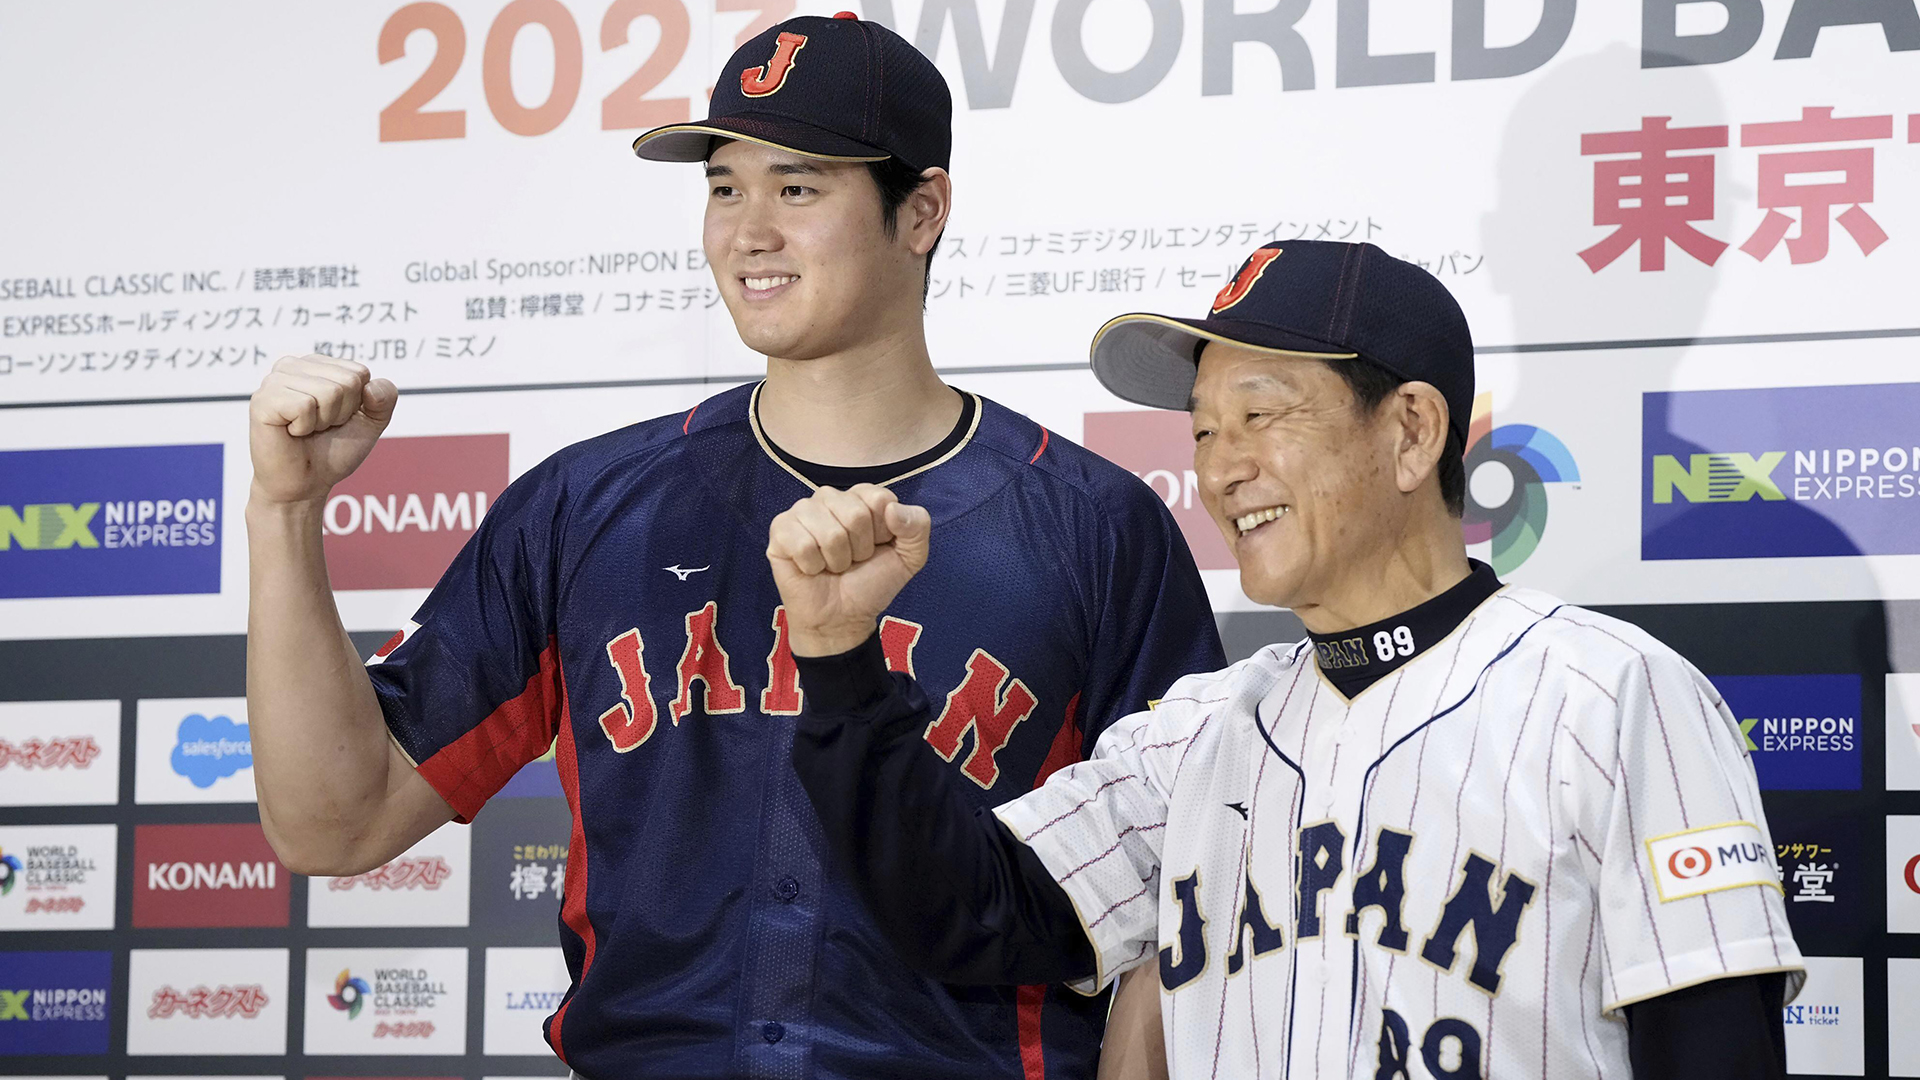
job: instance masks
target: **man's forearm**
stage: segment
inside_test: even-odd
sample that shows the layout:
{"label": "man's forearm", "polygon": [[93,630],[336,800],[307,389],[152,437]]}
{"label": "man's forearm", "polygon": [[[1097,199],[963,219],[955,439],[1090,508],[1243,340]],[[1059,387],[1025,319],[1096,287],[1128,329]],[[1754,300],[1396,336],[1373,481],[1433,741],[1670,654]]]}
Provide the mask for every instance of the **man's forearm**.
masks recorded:
{"label": "man's forearm", "polygon": [[257,499],[247,507],[250,565],[247,670],[247,692],[256,784],[263,824],[289,868],[321,873],[347,870],[366,845],[368,827],[378,816],[367,812],[387,799],[392,750],[373,687],[337,613],[322,552],[321,506],[313,504],[272,504]]}
{"label": "man's forearm", "polygon": [[829,846],[852,877],[876,923],[912,967],[942,981],[967,984],[1025,984],[1075,981],[1094,975],[1093,951],[1066,895],[1034,854],[989,812],[974,810],[958,786],[959,777],[922,739],[930,707],[912,678],[887,671],[877,637],[849,652],[829,657],[797,657],[805,698],[792,752],[793,762],[823,825]]}

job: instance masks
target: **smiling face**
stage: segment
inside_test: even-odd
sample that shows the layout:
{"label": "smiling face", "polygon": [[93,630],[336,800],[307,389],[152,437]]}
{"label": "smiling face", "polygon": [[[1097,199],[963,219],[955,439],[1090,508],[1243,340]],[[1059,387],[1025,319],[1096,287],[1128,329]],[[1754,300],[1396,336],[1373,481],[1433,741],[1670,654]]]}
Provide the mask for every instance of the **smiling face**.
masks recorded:
{"label": "smiling face", "polygon": [[708,194],[703,233],[704,251],[743,342],[759,353],[787,360],[812,360],[874,341],[920,317],[923,260],[911,250],[911,231],[902,228],[890,239],[884,229],[879,195],[865,163],[829,161],[805,157],[753,143],[732,140],[718,148],[707,162]]}
{"label": "smiling face", "polygon": [[1403,535],[1410,510],[1396,461],[1403,433],[1387,406],[1364,416],[1344,380],[1321,360],[1298,356],[1280,356],[1216,342],[1207,344],[1200,360],[1191,409],[1202,502],[1233,549],[1240,568],[1242,590],[1255,602],[1293,609],[1305,619],[1312,608],[1353,587],[1355,574],[1373,572]]}

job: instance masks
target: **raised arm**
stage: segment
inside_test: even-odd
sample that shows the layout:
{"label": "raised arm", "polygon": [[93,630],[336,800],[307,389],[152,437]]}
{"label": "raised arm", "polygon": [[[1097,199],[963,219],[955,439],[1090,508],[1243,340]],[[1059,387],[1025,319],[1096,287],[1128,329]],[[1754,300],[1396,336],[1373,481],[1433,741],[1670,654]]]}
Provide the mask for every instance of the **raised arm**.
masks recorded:
{"label": "raised arm", "polygon": [[318,356],[280,359],[251,400],[249,440],[254,473],[246,515],[250,565],[247,690],[256,787],[263,829],[284,864],[298,873],[337,875],[364,872],[394,857],[454,815],[390,738],[371,681],[338,616],[322,551],[322,514],[330,490],[363,462],[392,416],[398,390],[357,364]]}
{"label": "raised arm", "polygon": [[826,488],[774,519],[768,554],[787,612],[792,645],[805,695],[792,760],[818,814],[830,847],[852,878],[880,928],[910,965],[930,976],[953,983],[992,984],[1068,982],[1094,975],[1093,951],[1068,898],[1033,852],[990,813],[976,813],[960,789],[958,777],[921,738],[929,718],[928,701],[910,676],[888,672],[876,633],[877,617],[926,561],[931,525],[925,509],[900,505],[886,489],[863,485],[845,493]]}

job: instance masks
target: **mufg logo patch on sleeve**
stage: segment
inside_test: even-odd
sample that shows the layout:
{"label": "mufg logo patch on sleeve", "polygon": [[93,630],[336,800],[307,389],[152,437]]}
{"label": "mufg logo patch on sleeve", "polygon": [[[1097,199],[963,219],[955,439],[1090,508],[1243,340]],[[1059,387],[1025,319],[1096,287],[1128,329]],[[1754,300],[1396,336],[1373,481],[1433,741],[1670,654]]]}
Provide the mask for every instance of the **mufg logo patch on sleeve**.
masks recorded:
{"label": "mufg logo patch on sleeve", "polygon": [[1651,838],[1645,842],[1658,896],[1662,903],[1724,890],[1754,885],[1782,888],[1770,849],[1759,827],[1749,822],[1729,822]]}
{"label": "mufg logo patch on sleeve", "polygon": [[218,593],[220,587],[220,547],[222,522],[223,446],[214,444],[0,452],[0,598]]}

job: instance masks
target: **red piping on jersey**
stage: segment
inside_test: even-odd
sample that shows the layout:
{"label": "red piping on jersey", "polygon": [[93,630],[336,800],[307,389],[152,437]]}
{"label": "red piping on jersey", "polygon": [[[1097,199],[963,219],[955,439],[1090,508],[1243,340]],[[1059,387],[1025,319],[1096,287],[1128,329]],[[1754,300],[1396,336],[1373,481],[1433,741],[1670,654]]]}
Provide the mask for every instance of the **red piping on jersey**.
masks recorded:
{"label": "red piping on jersey", "polygon": [[1017,1012],[1021,1060],[1024,1080],[1045,1080],[1044,1049],[1042,1035],[1042,1016],[1047,987],[1043,985],[1025,985],[1017,987]]}
{"label": "red piping on jersey", "polygon": [[1055,772],[1083,759],[1080,742],[1080,725],[1076,716],[1080,695],[1075,693],[1067,705],[1061,725],[1035,778],[1034,787],[1038,788]]}
{"label": "red piping on jersey", "polygon": [[[1025,985],[1017,988],[1016,1009],[1023,1080],[1046,1080],[1042,1023],[1046,991],[1044,985]],[[1081,727],[1077,716],[1080,694],[1076,692],[1068,702],[1059,729],[1035,778],[1033,786],[1037,789],[1053,773],[1081,759]]]}
{"label": "red piping on jersey", "polygon": [[1042,426],[1042,439],[1037,450],[1029,462],[1030,465],[1035,463],[1044,452],[1049,442],[1049,434],[1047,429]]}
{"label": "red piping on jersey", "polygon": [[698,409],[700,405],[696,404],[688,413],[683,424],[683,434],[689,433],[691,420]]}
{"label": "red piping on jersey", "polygon": [[551,639],[538,657],[538,668],[518,695],[501,703],[478,725],[419,764],[418,771],[453,809],[459,821],[465,824],[526,763],[544,754],[555,738],[554,717],[564,715],[564,689],[560,684],[557,640]]}
{"label": "red piping on jersey", "polygon": [[[588,872],[588,853],[581,814],[577,753],[562,682],[559,732],[555,749],[557,771],[572,814],[572,823],[564,885],[565,890],[561,915],[563,923],[575,932],[584,942],[584,956],[579,977],[574,988],[575,996],[584,982],[595,957],[597,941],[595,931],[586,911]],[[549,1028],[550,1045],[563,1063],[568,1063],[564,1049],[562,1024],[574,996],[570,995],[552,1018]]]}

